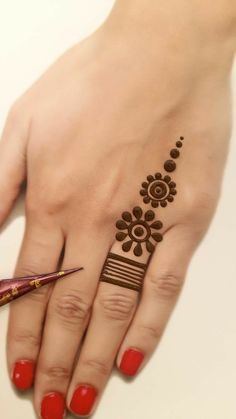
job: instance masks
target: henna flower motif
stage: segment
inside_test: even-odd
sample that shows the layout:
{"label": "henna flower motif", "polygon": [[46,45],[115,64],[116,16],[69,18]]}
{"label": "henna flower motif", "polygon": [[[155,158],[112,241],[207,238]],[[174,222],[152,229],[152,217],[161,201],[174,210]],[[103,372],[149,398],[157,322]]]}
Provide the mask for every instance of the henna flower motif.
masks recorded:
{"label": "henna flower motif", "polygon": [[158,207],[160,204],[163,208],[167,206],[167,202],[171,202],[174,200],[174,196],[177,192],[175,188],[176,187],[176,183],[172,181],[170,176],[166,175],[167,176],[162,177],[161,173],[156,173],[154,177],[151,175],[147,176],[147,181],[142,183],[143,189],[139,190],[142,197],[143,195],[143,203],[150,203],[154,207]]}
{"label": "henna flower motif", "polygon": [[[145,242],[146,250],[150,253],[154,252],[155,247],[151,240],[158,242],[162,240],[162,235],[155,231],[161,229],[163,225],[161,221],[158,220],[154,221],[155,217],[155,213],[151,210],[146,211],[143,217],[143,212],[141,207],[135,207],[131,213],[127,211],[123,212],[122,219],[118,220],[116,224],[117,228],[122,231],[117,232],[116,237],[117,241],[124,241],[122,247],[123,251],[128,252],[131,248],[134,242],[135,246],[133,252],[135,256],[141,256],[143,252],[142,246]],[[126,242],[125,239],[129,239]]]}

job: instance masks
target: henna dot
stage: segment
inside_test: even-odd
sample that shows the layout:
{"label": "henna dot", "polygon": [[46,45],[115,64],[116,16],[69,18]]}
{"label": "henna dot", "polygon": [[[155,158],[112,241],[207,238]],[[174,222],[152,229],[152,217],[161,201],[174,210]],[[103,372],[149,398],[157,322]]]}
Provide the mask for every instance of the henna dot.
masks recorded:
{"label": "henna dot", "polygon": [[172,181],[172,182],[169,183],[169,187],[171,188],[175,188],[176,187],[176,183]]}
{"label": "henna dot", "polygon": [[131,222],[132,221],[132,217],[130,213],[127,211],[126,211],[122,213],[122,216],[123,220],[128,221],[126,222]]}
{"label": "henna dot", "polygon": [[146,194],[146,190],[143,189],[141,190],[140,191],[141,196],[145,196]]}
{"label": "henna dot", "polygon": [[159,172],[155,174],[155,178],[157,179],[161,179],[162,177],[161,172],[160,174]]}
{"label": "henna dot", "polygon": [[153,206],[151,207],[157,208],[159,204],[158,201],[152,201],[151,205]]}
{"label": "henna dot", "polygon": [[143,252],[142,253],[142,248],[140,244],[141,243],[137,243],[137,244],[134,249],[134,252],[135,256],[141,256]]}
{"label": "henna dot", "polygon": [[170,152],[170,156],[175,159],[176,158],[178,158],[180,154],[179,150],[175,149],[172,149]]}
{"label": "henna dot", "polygon": [[135,219],[140,219],[142,216],[143,212],[141,208],[142,207],[134,207],[133,210],[133,215],[137,218]]}
{"label": "henna dot", "polygon": [[177,191],[174,189],[170,189],[170,191],[172,195],[176,195]]}
{"label": "henna dot", "polygon": [[182,136],[180,136],[180,140],[184,140],[184,137]]}
{"label": "henna dot", "polygon": [[148,210],[145,215],[145,220],[148,221],[152,221],[154,219],[155,215],[153,211],[152,210]]}
{"label": "henna dot", "polygon": [[168,204],[164,201],[162,202],[161,203],[161,207],[166,207],[167,205]]}
{"label": "henna dot", "polygon": [[139,237],[143,235],[144,231],[142,227],[136,227],[134,230],[135,235]]}
{"label": "henna dot", "polygon": [[152,253],[155,249],[154,245],[149,241],[147,241],[146,244],[146,248],[149,253]]}
{"label": "henna dot", "polygon": [[163,237],[160,233],[154,233],[153,232],[152,237],[156,242],[158,242],[162,241]]}
{"label": "henna dot", "polygon": [[152,175],[148,175],[147,178],[147,179],[149,182],[154,180],[154,177]]}
{"label": "henna dot", "polygon": [[169,202],[173,202],[174,199],[173,196],[169,195],[171,196],[167,197],[167,199]]}
{"label": "henna dot", "polygon": [[116,223],[116,227],[119,229],[124,230],[122,229],[127,229],[127,223],[126,225],[125,221],[122,220],[118,220]]}
{"label": "henna dot", "polygon": [[164,164],[164,168],[167,172],[171,172],[175,170],[176,168],[176,163],[172,160],[167,160]]}
{"label": "henna dot", "polygon": [[163,227],[163,223],[159,220],[156,221],[151,224],[151,228],[157,229],[161,229]]}
{"label": "henna dot", "polygon": [[127,234],[123,232],[117,232],[116,235],[116,239],[119,241],[123,241],[125,237],[126,239],[127,235]]}
{"label": "henna dot", "polygon": [[148,187],[148,183],[147,182],[143,182],[142,185],[142,187],[147,188]]}
{"label": "henna dot", "polygon": [[150,198],[147,196],[146,195],[143,199],[144,204],[145,203],[149,203],[150,202]]}
{"label": "henna dot", "polygon": [[182,147],[182,142],[181,141],[177,141],[176,144],[177,147],[180,148]]}

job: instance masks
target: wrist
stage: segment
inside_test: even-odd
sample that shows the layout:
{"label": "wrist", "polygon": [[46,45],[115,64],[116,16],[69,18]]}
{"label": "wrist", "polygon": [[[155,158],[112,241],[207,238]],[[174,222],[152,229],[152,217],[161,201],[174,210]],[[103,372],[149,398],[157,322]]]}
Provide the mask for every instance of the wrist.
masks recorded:
{"label": "wrist", "polygon": [[[210,0],[194,0],[190,1],[182,0],[158,0],[128,0],[117,0],[114,7],[103,26],[104,30],[109,32],[109,37],[115,40],[123,37],[129,42],[145,44],[145,48],[152,50],[152,56],[156,53],[158,57],[158,50],[161,44],[165,47],[173,47],[173,53],[184,53],[188,52],[188,46],[200,56],[211,53],[214,60],[217,54],[220,59],[231,60],[236,49],[236,3],[232,0],[217,0],[213,2]],[[155,50],[152,46],[156,46]]]}

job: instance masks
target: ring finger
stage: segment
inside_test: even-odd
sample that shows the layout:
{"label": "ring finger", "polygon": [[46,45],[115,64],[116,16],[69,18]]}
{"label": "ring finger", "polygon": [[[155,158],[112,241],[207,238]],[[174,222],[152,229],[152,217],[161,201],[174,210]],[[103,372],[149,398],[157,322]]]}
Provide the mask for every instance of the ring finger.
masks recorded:
{"label": "ring finger", "polygon": [[[160,241],[162,237],[158,230],[163,226],[160,221],[154,220],[155,216],[154,212],[150,210],[144,213],[140,207],[134,207],[133,214],[126,212],[122,214],[123,220],[117,221],[117,227],[123,229],[125,222],[130,222],[129,235],[117,233],[117,239],[107,256],[100,279],[101,280],[93,306],[93,311],[88,330],[72,380],[68,394],[68,406],[73,413],[79,415],[89,415],[95,407],[95,400],[101,393],[107,381],[114,363],[114,360],[121,342],[134,315],[138,300],[142,285],[149,258],[149,252],[156,241]],[[122,247],[117,241],[124,240]],[[132,217],[136,218],[136,221],[132,221]],[[150,235],[152,229],[152,238]]]}

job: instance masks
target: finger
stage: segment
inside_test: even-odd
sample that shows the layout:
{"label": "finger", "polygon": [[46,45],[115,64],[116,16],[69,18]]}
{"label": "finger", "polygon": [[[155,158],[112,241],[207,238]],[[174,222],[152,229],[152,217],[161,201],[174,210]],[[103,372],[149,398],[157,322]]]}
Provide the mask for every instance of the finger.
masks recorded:
{"label": "finger", "polygon": [[28,128],[28,122],[27,122],[19,117],[15,110],[14,110],[9,113],[0,143],[0,225],[2,224],[8,215],[19,193],[21,184],[26,176],[25,154]]}
{"label": "finger", "polygon": [[[10,310],[7,339],[7,356],[9,373],[13,382],[17,388],[24,390],[28,388],[32,385],[36,362],[40,346],[41,336],[45,312],[48,300],[53,284],[52,283],[33,291],[12,302],[10,306]],[[16,276],[21,276],[34,274],[51,272],[57,269],[58,261],[63,245],[63,236],[60,230],[49,224],[44,226],[35,224],[31,225],[27,222],[23,241],[15,272]]]}
{"label": "finger", "polygon": [[[148,222],[152,223],[155,215],[153,211],[143,212],[140,207],[133,208],[133,215],[137,218],[138,222],[134,221],[129,230],[129,237],[136,235],[136,244],[126,257],[124,249],[127,251],[131,250],[131,243],[129,240],[123,247],[123,252],[119,241],[115,242],[107,256],[102,272],[100,282],[93,306],[93,310],[88,330],[81,351],[78,364],[75,368],[68,394],[68,404],[69,408],[74,414],[81,415],[89,415],[95,407],[95,401],[101,394],[109,377],[118,349],[135,312],[140,288],[149,257],[148,251],[142,251],[141,243],[145,246],[144,241],[145,237],[150,238],[151,231]],[[132,217],[130,213],[123,213],[122,217],[131,219]],[[116,225],[123,227],[125,221],[119,220]],[[160,228],[160,222],[156,222],[153,228]],[[125,237],[118,232],[117,239]],[[150,249],[151,243],[146,242],[147,248]],[[160,239],[157,233],[153,233],[154,237]]]}
{"label": "finger", "polygon": [[63,262],[63,270],[68,266],[81,264],[85,267],[80,273],[76,274],[65,282],[56,283],[50,299],[44,328],[43,339],[39,357],[35,383],[35,390],[34,399],[36,412],[40,415],[47,416],[47,412],[51,409],[51,405],[59,400],[61,418],[65,407],[61,401],[65,397],[79,345],[89,320],[92,304],[96,290],[99,276],[109,244],[108,233],[101,236],[101,232],[87,230],[83,233],[80,229],[80,234],[71,233],[66,242],[65,254]]}
{"label": "finger", "polygon": [[141,300],[131,324],[120,348],[117,358],[117,365],[121,372],[126,375],[131,376],[135,375],[140,368],[146,363],[155,349],[163,333],[177,300],[183,285],[188,265],[196,245],[196,238],[190,231],[189,227],[175,226],[165,233],[164,239],[160,246],[157,247],[154,253],[145,276]]}

